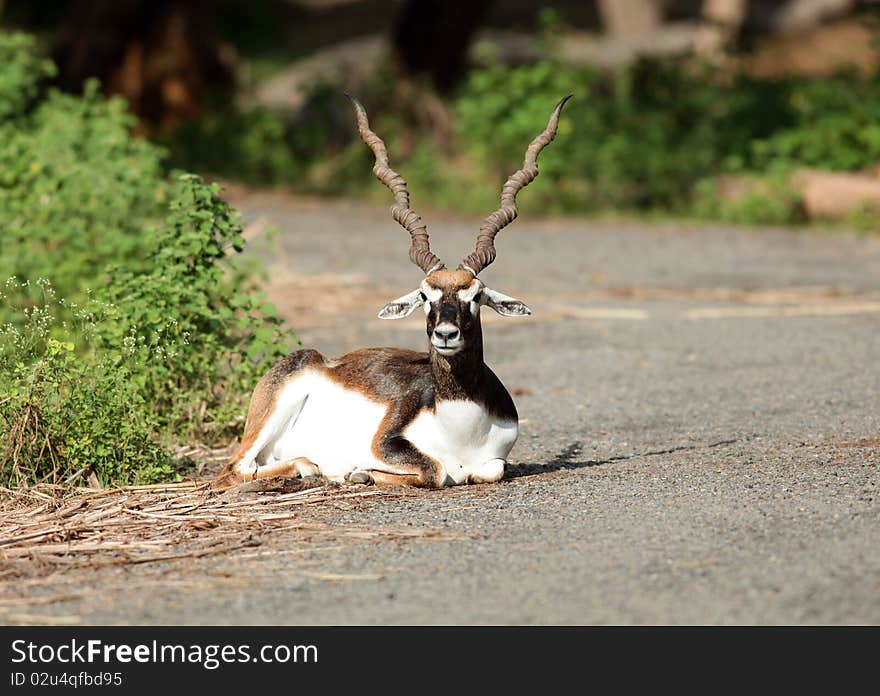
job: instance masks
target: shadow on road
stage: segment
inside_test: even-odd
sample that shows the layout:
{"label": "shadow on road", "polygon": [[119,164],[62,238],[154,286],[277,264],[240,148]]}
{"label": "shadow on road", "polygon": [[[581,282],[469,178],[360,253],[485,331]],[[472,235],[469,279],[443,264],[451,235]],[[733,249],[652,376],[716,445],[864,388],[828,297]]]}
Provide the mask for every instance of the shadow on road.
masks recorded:
{"label": "shadow on road", "polygon": [[738,439],[728,439],[707,444],[687,445],[677,446],[666,449],[612,456],[604,459],[588,460],[581,460],[576,458],[582,453],[583,445],[582,441],[575,441],[564,448],[558,455],[548,462],[544,463],[525,463],[509,469],[505,478],[514,479],[565,470],[571,470],[599,466],[614,462],[668,454],[678,452],[712,448],[737,443]]}

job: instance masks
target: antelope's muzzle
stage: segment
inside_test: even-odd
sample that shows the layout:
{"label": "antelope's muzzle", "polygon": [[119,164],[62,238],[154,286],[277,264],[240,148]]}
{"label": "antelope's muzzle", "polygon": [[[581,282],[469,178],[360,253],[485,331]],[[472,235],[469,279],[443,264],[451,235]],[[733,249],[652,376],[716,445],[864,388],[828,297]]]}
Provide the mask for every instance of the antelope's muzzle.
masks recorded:
{"label": "antelope's muzzle", "polygon": [[460,330],[453,324],[448,322],[444,322],[437,325],[432,332],[431,339],[432,346],[442,355],[451,355],[459,351],[462,347],[464,343],[462,339]]}

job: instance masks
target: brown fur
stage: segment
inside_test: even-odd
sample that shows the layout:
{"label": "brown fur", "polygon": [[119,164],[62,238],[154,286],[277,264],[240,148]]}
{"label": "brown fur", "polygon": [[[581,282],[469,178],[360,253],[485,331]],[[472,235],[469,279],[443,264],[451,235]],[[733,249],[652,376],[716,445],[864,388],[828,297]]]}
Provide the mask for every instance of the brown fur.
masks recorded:
{"label": "brown fur", "polygon": [[443,289],[445,293],[449,293],[454,294],[459,290],[468,288],[474,280],[474,276],[470,271],[461,269],[450,270],[445,268],[434,271],[425,278],[429,284],[438,289]]}
{"label": "brown fur", "polygon": [[[386,485],[411,486],[418,485],[414,480],[413,475],[409,474],[390,474],[385,472],[373,471],[371,473],[374,483],[378,485]],[[418,486],[422,488],[427,486]]]}

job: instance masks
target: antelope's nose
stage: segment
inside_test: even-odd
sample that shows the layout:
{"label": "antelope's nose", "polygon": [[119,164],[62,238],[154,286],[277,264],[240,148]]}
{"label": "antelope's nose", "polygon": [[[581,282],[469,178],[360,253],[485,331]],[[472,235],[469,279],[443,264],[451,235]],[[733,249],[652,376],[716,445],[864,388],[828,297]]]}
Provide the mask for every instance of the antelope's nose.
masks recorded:
{"label": "antelope's nose", "polygon": [[460,333],[456,326],[449,324],[441,324],[434,329],[434,337],[445,342],[453,341],[458,338]]}

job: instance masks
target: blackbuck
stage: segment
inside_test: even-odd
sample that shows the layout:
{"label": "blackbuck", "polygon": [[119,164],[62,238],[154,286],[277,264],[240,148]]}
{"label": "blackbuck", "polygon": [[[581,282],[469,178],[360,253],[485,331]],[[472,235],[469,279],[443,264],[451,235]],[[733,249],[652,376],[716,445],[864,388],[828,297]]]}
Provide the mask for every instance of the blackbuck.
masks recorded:
{"label": "blackbuck", "polygon": [[352,97],[360,136],[375,155],[374,175],[393,192],[392,217],[411,234],[410,260],[426,274],[418,288],[386,305],[377,315],[383,319],[403,319],[422,306],[430,345],[427,353],[397,348],[363,348],[329,360],[314,350],[300,350],[281,360],[259,381],[252,395],[241,445],[221,475],[227,483],[267,477],[325,476],[331,480],[430,487],[498,481],[504,475],[506,460],[518,436],[518,414],[510,394],[484,361],[480,311],[484,305],[507,317],[528,316],[532,311],[520,301],[489,288],[477,277],[496,257],[494,238],[517,217],[516,194],[538,175],[537,156],[555,136],[560,114],[570,95],[556,104],[545,130],[532,141],[526,151],[523,167],[508,178],[502,189],[500,208],[486,218],[479,230],[474,251],[451,271],[431,252],[426,226],[411,207],[405,180],[390,168],[385,143],[370,129],[366,112],[359,101]]}

